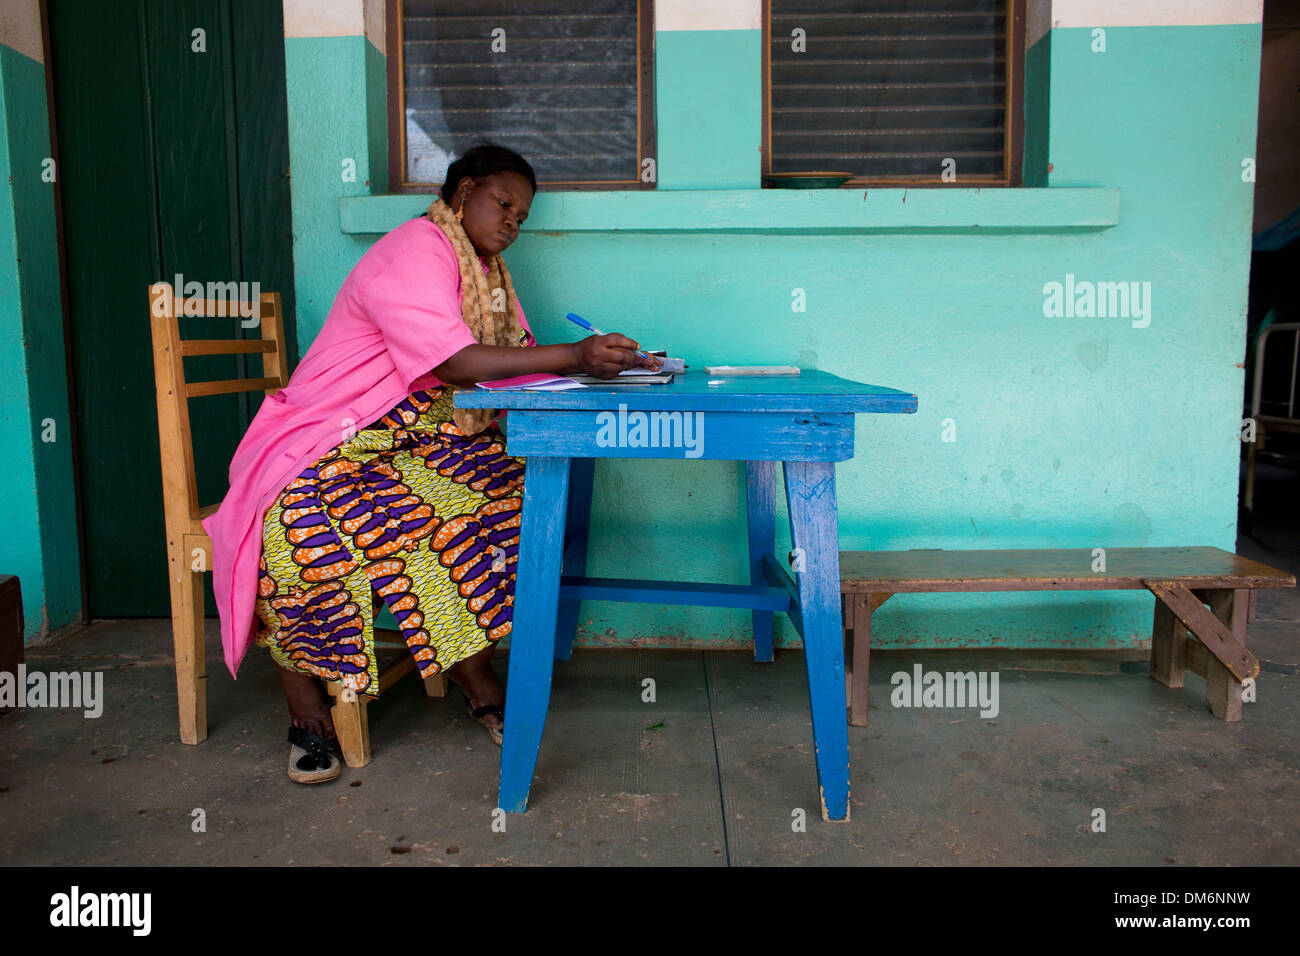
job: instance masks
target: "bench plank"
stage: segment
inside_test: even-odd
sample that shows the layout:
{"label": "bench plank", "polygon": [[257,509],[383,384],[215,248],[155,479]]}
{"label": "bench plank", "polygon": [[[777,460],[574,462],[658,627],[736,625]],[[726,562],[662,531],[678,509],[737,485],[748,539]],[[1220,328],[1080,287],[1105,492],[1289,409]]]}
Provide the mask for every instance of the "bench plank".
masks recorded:
{"label": "bench plank", "polygon": [[900,551],[842,551],[840,555],[841,588],[846,593],[871,592],[908,593],[1069,590],[1145,590],[1145,580],[1176,581],[1186,588],[1210,589],[1296,586],[1293,575],[1217,548],[1191,547],[1187,548],[1105,548],[1106,571],[1092,572],[1093,549],[950,551],[941,549]]}

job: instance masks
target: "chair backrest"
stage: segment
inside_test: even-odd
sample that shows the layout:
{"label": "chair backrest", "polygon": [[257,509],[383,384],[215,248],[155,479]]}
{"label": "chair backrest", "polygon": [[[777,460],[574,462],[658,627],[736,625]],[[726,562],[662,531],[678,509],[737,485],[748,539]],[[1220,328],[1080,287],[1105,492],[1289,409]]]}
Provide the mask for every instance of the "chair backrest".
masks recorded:
{"label": "chair backrest", "polygon": [[[262,292],[258,303],[234,301],[178,298],[169,283],[161,282],[149,287],[149,299],[155,373],[164,504],[169,537],[184,532],[184,527],[197,521],[204,509],[199,505],[188,404],[190,398],[263,390],[269,397],[287,384],[288,378],[280,294]],[[261,353],[263,377],[196,382],[186,380],[184,361],[185,357]],[[180,319],[191,317],[225,317],[237,318],[260,316],[260,339],[180,339]]]}

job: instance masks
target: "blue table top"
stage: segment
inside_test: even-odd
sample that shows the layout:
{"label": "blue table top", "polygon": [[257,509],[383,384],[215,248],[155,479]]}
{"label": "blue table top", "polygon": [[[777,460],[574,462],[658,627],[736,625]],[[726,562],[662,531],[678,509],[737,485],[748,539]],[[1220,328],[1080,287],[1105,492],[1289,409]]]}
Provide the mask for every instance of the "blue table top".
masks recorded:
{"label": "blue table top", "polygon": [[[820,370],[803,370],[798,376],[711,376],[701,369],[678,374],[670,384],[637,386],[596,386],[552,392],[517,389],[458,391],[453,398],[457,408],[617,410],[621,404],[629,410],[744,412],[790,411],[824,413],[914,413],[917,408],[917,396],[895,389],[847,380]],[[708,381],[721,381],[719,385],[709,385]]]}

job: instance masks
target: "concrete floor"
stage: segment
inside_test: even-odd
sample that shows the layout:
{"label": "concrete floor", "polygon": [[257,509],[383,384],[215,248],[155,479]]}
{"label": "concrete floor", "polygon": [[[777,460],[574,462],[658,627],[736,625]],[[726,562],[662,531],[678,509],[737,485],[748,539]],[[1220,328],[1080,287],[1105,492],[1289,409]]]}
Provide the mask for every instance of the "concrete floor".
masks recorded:
{"label": "concrete floor", "polygon": [[[1202,680],[1189,673],[1184,691],[1170,691],[1147,677],[1143,653],[879,652],[873,655],[870,726],[849,729],[853,782],[851,823],[820,821],[802,653],[779,650],[775,664],[758,665],[744,652],[584,650],[556,668],[551,708],[527,815],[507,815],[505,833],[492,831],[499,750],[455,699],[429,700],[411,678],[369,709],[375,760],[323,787],[294,786],[285,775],[287,721],[272,664],[261,650],[250,653],[236,684],[224,674],[214,620],[209,622],[209,739],[196,748],[178,743],[168,622],[102,621],[52,645],[28,649],[29,669],[104,671],[107,706],[97,720],[72,711],[16,710],[0,716],[0,864],[439,864],[808,864],[1293,865],[1300,863],[1300,696],[1297,691],[1300,592],[1263,592],[1248,641],[1263,663],[1257,698],[1240,724],[1217,721],[1204,705]],[[928,670],[999,670],[1002,712],[994,720],[951,709],[893,709],[888,675],[919,662]],[[1300,533],[1276,522],[1239,542],[1239,551],[1294,571],[1300,566]],[[657,703],[641,703],[641,680],[656,679]],[[1106,810],[1106,833],[1090,832],[1093,808]],[[194,809],[206,811],[206,833],[192,832]],[[792,832],[794,812],[806,811],[806,832]],[[1294,488],[1294,478],[1284,474],[1273,488]]]}

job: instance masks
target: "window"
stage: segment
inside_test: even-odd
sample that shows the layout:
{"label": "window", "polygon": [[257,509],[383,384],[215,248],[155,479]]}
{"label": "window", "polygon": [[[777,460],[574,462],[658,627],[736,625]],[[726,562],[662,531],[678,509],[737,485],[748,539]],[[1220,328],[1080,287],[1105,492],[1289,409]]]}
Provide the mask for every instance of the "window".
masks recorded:
{"label": "window", "polygon": [[552,0],[390,0],[389,85],[390,182],[394,192],[427,192],[444,179],[448,165],[483,136],[523,155],[533,167],[540,185],[577,189],[653,188],[653,32],[651,0],[587,0],[581,5]]}
{"label": "window", "polygon": [[824,171],[851,173],[850,185],[877,183],[973,183],[1019,185],[1021,161],[1024,0],[764,0],[764,174]]}

